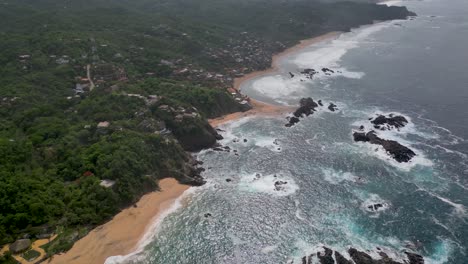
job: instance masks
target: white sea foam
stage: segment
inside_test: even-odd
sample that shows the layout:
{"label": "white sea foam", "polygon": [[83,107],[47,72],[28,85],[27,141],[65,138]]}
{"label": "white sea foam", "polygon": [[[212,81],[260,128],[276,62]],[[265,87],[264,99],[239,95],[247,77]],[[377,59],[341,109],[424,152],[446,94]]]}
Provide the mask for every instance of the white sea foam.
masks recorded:
{"label": "white sea foam", "polygon": [[266,246],[261,249],[261,253],[266,254],[270,253],[276,250],[278,246],[276,245],[272,245],[270,246]]}
{"label": "white sea foam", "polygon": [[405,171],[409,171],[418,166],[431,167],[435,164],[431,160],[427,159],[423,153],[417,149],[411,148],[416,154],[410,161],[406,162],[399,162],[389,155],[385,149],[382,146],[363,142],[354,143],[359,146],[360,150],[359,151],[371,156],[378,158],[384,161],[388,164],[401,170]]}
{"label": "white sea foam", "polygon": [[[342,57],[350,50],[358,47],[362,43],[370,40],[371,35],[383,29],[392,25],[390,22],[383,22],[355,29],[351,33],[341,34],[338,38],[331,41],[325,41],[326,45],[318,44],[311,45],[317,49],[301,52],[296,54],[289,59],[300,70],[307,68],[313,68],[319,72],[314,75],[312,82],[325,80],[329,78],[339,77],[358,79],[363,77],[366,73],[355,71],[351,71],[340,65]],[[283,99],[284,98],[291,100],[302,97],[307,88],[306,84],[311,81],[299,76],[292,78],[288,75],[268,75],[254,80],[251,85],[252,89],[280,103],[286,104]],[[335,72],[329,75],[321,71],[322,67],[331,69]]]}
{"label": "white sea foam", "polygon": [[270,151],[277,152],[281,152],[282,148],[279,140],[278,140],[273,137],[261,136],[257,136],[257,137],[251,140],[256,146],[269,149]]}
{"label": "white sea foam", "polygon": [[345,181],[356,182],[363,182],[361,178],[357,176],[350,172],[337,171],[332,169],[322,169],[323,176],[326,181],[332,184],[337,184],[341,183]]}
{"label": "white sea foam", "polygon": [[158,233],[160,229],[161,224],[166,217],[171,214],[175,212],[182,207],[181,201],[189,195],[194,192],[194,188],[190,188],[187,190],[173,202],[171,206],[164,211],[159,214],[153,221],[153,222],[145,232],[145,233],[138,243],[135,251],[129,254],[125,255],[112,256],[107,258],[104,264],[116,264],[123,263],[129,260],[137,260],[141,258],[145,258],[141,254],[144,250],[146,246],[152,242]]}
{"label": "white sea foam", "polygon": [[320,72],[313,77],[316,79],[328,78],[336,76],[342,76],[342,77],[358,79],[364,76],[363,72],[350,71],[340,65],[341,59],[346,53],[352,49],[359,47],[360,43],[367,41],[369,41],[369,37],[373,34],[391,25],[389,22],[385,22],[359,28],[354,30],[350,33],[340,35],[337,39],[333,40],[325,45],[312,51],[300,53],[295,56],[292,61],[300,68],[313,68],[317,70],[324,68],[329,68],[335,71],[335,74],[327,75],[322,72]]}
{"label": "white sea foam", "polygon": [[468,217],[466,207],[462,204],[456,203],[445,197],[443,197],[433,192],[423,189],[420,188],[419,190],[425,191],[427,193],[432,196],[449,205],[453,207],[456,214],[457,215],[461,217]]}
{"label": "white sea foam", "polygon": [[252,84],[252,88],[263,95],[273,99],[281,103],[283,98],[293,99],[295,93],[300,95],[297,95],[299,98],[301,93],[302,95],[306,88],[299,78],[294,78],[284,77],[280,75],[275,75],[271,76],[266,76],[255,80]]}
{"label": "white sea foam", "polygon": [[[410,116],[404,113],[398,112],[396,111],[386,112],[376,109],[367,110],[359,111],[363,116],[362,119],[356,121],[351,124],[356,127],[363,125],[365,131],[375,130],[377,134],[381,135],[383,137],[401,142],[401,140],[405,140],[404,136],[411,134],[411,135],[415,135],[424,139],[436,139],[441,138],[437,134],[420,131],[415,125]],[[386,130],[384,131],[374,128],[372,123],[367,119],[374,118],[380,115],[389,116],[391,113],[395,116],[402,116],[406,118],[408,122],[404,127],[397,129]],[[411,144],[410,141],[406,143]]]}
{"label": "white sea foam", "polygon": [[[372,213],[371,217],[377,217],[381,214],[380,213],[390,208],[391,204],[390,202],[383,199],[378,195],[377,194],[361,192],[357,194],[362,201],[361,206],[362,210],[369,213]],[[379,205],[380,206],[375,206],[375,205]]]}
{"label": "white sea foam", "polygon": [[401,6],[401,5],[403,1],[399,0],[388,0],[390,1],[385,1],[377,3],[380,5],[395,6]]}
{"label": "white sea foam", "polygon": [[[299,188],[299,187],[292,178],[281,173],[268,175],[262,175],[259,173],[254,173],[241,176],[239,186],[241,190],[249,192],[256,192],[269,194],[275,196],[288,196],[294,194]],[[284,184],[278,185],[277,189],[275,185],[276,182],[287,182]]]}

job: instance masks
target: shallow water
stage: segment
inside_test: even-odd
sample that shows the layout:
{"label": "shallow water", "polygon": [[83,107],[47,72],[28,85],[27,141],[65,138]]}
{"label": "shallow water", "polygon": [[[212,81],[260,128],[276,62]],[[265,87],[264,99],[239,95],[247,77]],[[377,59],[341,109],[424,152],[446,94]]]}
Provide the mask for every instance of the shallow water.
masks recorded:
{"label": "shallow water", "polygon": [[[280,73],[259,78],[246,83],[241,89],[251,97],[271,103],[296,105],[299,98],[307,96],[338,104],[339,112],[331,113],[324,107],[292,128],[285,128],[286,116],[245,118],[223,126],[225,139],[221,143],[238,151],[239,155],[208,150],[200,153],[197,157],[205,162],[207,185],[194,189],[186,196],[188,204],[166,217],[144,250],[129,257],[109,259],[108,263],[282,263],[316,251],[323,244],[344,253],[351,246],[377,254],[377,246],[396,258],[401,257],[401,252],[408,249],[423,255],[428,263],[468,263],[468,142],[468,107],[468,75],[465,70],[468,60],[468,1],[405,1],[408,7],[419,15],[415,20],[386,22],[358,29],[334,39],[313,46],[282,60]],[[375,145],[352,142],[352,130],[361,125],[369,126],[368,118],[378,113],[401,113],[411,121],[403,130],[379,132],[381,137],[396,140],[414,150],[418,155],[409,163],[397,163]],[[301,82],[299,76],[290,80],[288,71],[298,72],[307,67],[316,68],[331,67],[336,73],[329,76],[322,74],[313,79]],[[374,203],[383,203],[383,207],[371,212],[367,207]],[[275,190],[275,181],[287,182],[283,189]]]}

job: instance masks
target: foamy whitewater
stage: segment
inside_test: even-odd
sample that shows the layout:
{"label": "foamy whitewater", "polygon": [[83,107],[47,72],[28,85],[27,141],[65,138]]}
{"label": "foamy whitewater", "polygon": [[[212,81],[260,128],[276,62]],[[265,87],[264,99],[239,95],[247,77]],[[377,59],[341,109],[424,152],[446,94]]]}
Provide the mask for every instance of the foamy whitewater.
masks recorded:
{"label": "foamy whitewater", "polygon": [[[468,112],[468,75],[466,71],[468,60],[468,2],[464,0],[433,1],[390,1],[382,4],[393,5],[405,4],[419,15],[413,20],[383,22],[363,27],[311,46],[280,61],[280,71],[248,81],[241,88],[244,93],[256,99],[270,103],[295,106],[302,97],[322,99],[325,106],[293,127],[285,128],[286,116],[244,118],[221,126],[223,139],[220,143],[233,149],[229,153],[206,150],[196,155],[204,162],[207,185],[192,189],[184,195],[184,206],[177,204],[154,224],[135,252],[129,255],[109,258],[106,263],[276,263],[300,263],[303,256],[320,251],[326,246],[339,251],[348,258],[347,248],[354,247],[379,259],[379,248],[396,260],[403,261],[405,250],[421,254],[429,264],[468,264]],[[391,113],[405,116],[410,124],[399,130],[377,131],[379,137],[397,141],[413,150],[418,155],[407,163],[397,163],[378,145],[353,142],[352,133],[362,125],[366,131],[373,129],[368,118]],[[320,70],[325,67],[335,72],[328,75],[321,71],[310,81],[299,74],[305,67]],[[329,102],[337,103],[339,111],[331,113],[327,108]],[[297,75],[292,79],[287,72]]]}

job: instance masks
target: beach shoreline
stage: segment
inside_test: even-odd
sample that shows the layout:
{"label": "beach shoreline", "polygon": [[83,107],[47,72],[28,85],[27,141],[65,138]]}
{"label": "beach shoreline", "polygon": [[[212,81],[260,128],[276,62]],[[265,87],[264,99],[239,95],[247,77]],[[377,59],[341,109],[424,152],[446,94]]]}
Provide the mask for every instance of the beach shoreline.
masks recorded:
{"label": "beach shoreline", "polygon": [[[45,262],[52,264],[103,264],[109,257],[122,256],[134,253],[139,250],[139,245],[146,239],[148,234],[155,226],[160,217],[164,217],[164,212],[168,211],[175,202],[190,186],[182,185],[172,178],[160,180],[159,185],[162,191],[154,192],[145,195],[139,200],[135,207],[130,207],[120,212],[111,220],[103,225],[97,227],[84,237],[77,241],[74,245],[68,252],[54,256]],[[281,59],[287,55],[293,54],[309,46],[332,38],[337,36],[342,32],[332,32],[316,37],[304,40],[298,44],[279,53],[274,55],[272,59],[272,64],[270,68],[265,70],[252,72],[234,80],[233,88],[240,92],[240,89],[243,83],[263,75],[271,74],[279,71],[278,64]],[[244,112],[237,112],[233,113],[209,120],[210,125],[214,127],[249,116],[259,115],[268,116],[268,115],[275,116],[293,111],[295,107],[268,104],[250,98],[251,110]]]}
{"label": "beach shoreline", "polygon": [[76,242],[68,252],[54,256],[43,263],[58,264],[103,264],[108,257],[122,255],[130,254],[137,250],[141,241],[153,226],[153,223],[167,211],[184,192],[190,188],[190,186],[180,184],[174,178],[167,178],[159,181],[160,191],[150,193],[145,195],[137,202],[136,207],[130,207],[121,211],[111,220],[105,224],[97,227],[84,237]]}
{"label": "beach shoreline", "polygon": [[[305,48],[317,43],[334,38],[340,35],[343,32],[334,31],[322,35],[301,41],[296,45],[289,48],[277,54],[273,55],[271,67],[265,70],[256,71],[234,79],[233,88],[237,91],[241,93],[241,86],[246,82],[258,77],[279,72],[279,61],[286,56],[296,53]],[[294,107],[277,105],[270,104],[253,99],[250,98],[250,103],[253,109],[243,112],[237,112],[221,116],[221,117],[210,119],[208,120],[211,126],[216,127],[235,120],[245,117],[257,115],[270,116],[268,115],[275,116],[281,114],[288,113],[294,110]]]}

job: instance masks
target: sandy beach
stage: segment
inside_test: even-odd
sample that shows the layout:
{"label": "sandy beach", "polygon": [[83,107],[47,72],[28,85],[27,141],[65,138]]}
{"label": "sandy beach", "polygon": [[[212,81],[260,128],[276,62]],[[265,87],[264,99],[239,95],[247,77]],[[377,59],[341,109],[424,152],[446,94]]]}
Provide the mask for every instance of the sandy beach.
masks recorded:
{"label": "sandy beach", "polygon": [[125,255],[133,252],[151,224],[163,211],[168,209],[183,192],[189,188],[189,186],[180,184],[173,178],[164,179],[159,182],[161,192],[153,192],[142,197],[135,207],[131,207],[124,210],[115,216],[112,220],[105,224],[96,228],[83,238],[74,244],[71,250],[63,254],[54,256],[46,263],[57,264],[103,264],[108,257],[118,255]]}
{"label": "sandy beach", "polygon": [[[243,83],[250,80],[261,76],[278,72],[278,62],[284,57],[296,53],[309,46],[338,36],[341,32],[331,32],[320,36],[308,39],[302,41],[298,44],[279,53],[273,56],[271,68],[262,71],[258,71],[247,74],[242,77],[234,79],[233,88],[241,93],[240,89]],[[282,106],[269,104],[252,99],[250,99],[250,103],[253,109],[245,112],[238,112],[226,115],[218,118],[210,119],[209,122],[214,127],[221,125],[225,123],[249,116],[258,115],[275,115],[292,112],[295,107]]]}
{"label": "sandy beach", "polygon": [[[102,264],[109,256],[126,255],[136,250],[139,242],[147,232],[152,223],[166,210],[173,204],[175,200],[187,190],[189,186],[179,184],[175,179],[168,178],[160,181],[159,184],[161,191],[148,194],[142,197],[135,207],[131,207],[124,210],[115,216],[112,220],[105,224],[96,228],[83,238],[74,244],[71,250],[63,254],[53,256],[47,263],[56,264]],[[299,44],[273,56],[272,63],[272,67],[266,70],[254,72],[234,80],[234,89],[239,90],[241,86],[244,82],[260,76],[277,72],[279,60],[285,56],[295,53],[308,46],[337,36],[340,32],[332,32],[317,37],[301,41]],[[215,127],[230,121],[236,120],[243,117],[255,115],[275,115],[292,112],[295,107],[273,105],[250,99],[252,109],[245,112],[237,112],[217,118],[209,120],[210,124]]]}

